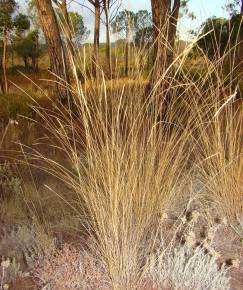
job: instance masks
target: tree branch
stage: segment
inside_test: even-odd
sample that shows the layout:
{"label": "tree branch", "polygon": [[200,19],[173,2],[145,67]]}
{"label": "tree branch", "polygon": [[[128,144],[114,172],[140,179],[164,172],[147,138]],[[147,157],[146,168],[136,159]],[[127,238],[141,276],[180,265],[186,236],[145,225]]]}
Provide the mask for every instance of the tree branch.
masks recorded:
{"label": "tree branch", "polygon": [[173,8],[171,14],[172,17],[178,16],[177,15],[181,5],[181,0],[175,0],[174,3]]}
{"label": "tree branch", "polygon": [[84,0],[83,3],[78,2],[80,1],[75,0],[71,0],[70,4],[72,2],[73,2],[81,6],[82,7],[86,8],[87,9],[93,14],[95,14],[93,10],[89,7],[84,4]]}

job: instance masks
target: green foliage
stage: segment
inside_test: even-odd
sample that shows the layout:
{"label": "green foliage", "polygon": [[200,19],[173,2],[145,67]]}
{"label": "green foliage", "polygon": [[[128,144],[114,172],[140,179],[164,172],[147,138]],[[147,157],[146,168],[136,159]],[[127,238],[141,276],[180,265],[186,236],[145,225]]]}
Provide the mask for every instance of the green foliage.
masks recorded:
{"label": "green foliage", "polygon": [[[75,45],[78,46],[89,36],[90,32],[84,24],[83,17],[79,13],[71,11],[72,12],[68,12],[69,19],[71,28],[72,35],[73,39],[72,39]],[[64,27],[65,24],[65,26],[67,25],[63,15],[61,11],[58,9],[57,8],[56,12],[60,21]]]}
{"label": "green foliage", "polygon": [[242,24],[243,18],[242,14],[237,14],[233,15],[230,21],[230,24],[232,28],[231,31],[233,40],[234,42],[237,38],[237,36],[243,36]]}
{"label": "green foliage", "polygon": [[152,17],[151,13],[146,10],[141,10],[136,13],[136,21],[135,26],[136,30],[135,31],[135,35],[134,39],[136,44],[138,45],[139,44],[143,46],[146,45],[151,44],[153,41],[153,32],[152,21]]}
{"label": "green foliage", "polygon": [[152,21],[152,17],[151,13],[146,10],[141,10],[136,13],[132,12],[133,11],[124,10],[119,13],[116,17],[112,24],[112,26],[113,32],[121,34],[121,35],[126,34],[126,38],[130,38],[134,39],[136,44],[141,44],[150,43],[152,40],[153,36]]}
{"label": "green foliage", "polygon": [[232,0],[228,2],[226,6],[227,11],[231,14],[229,15],[235,15],[239,13],[239,9],[241,14],[243,13],[243,1],[241,0]]}
{"label": "green foliage", "polygon": [[12,15],[14,12],[17,6],[16,1],[14,0],[0,0],[0,33],[4,31],[2,30],[11,30],[13,27]]}
{"label": "green foliage", "polygon": [[133,12],[128,10],[124,10],[119,12],[112,24],[112,28],[114,33],[124,33],[125,31],[126,36],[129,32],[133,32],[135,28],[136,24],[136,14]]}
{"label": "green foliage", "polygon": [[9,93],[7,94],[0,94],[0,118],[15,118],[19,115],[23,115],[28,117],[32,117],[32,110],[29,105],[30,101],[28,97],[26,95],[22,95],[15,93]]}
{"label": "green foliage", "polygon": [[19,194],[21,190],[21,180],[17,177],[14,174],[9,162],[4,162],[6,163],[0,164],[0,198],[3,199],[7,198],[14,194]]}
{"label": "green foliage", "polygon": [[229,29],[228,20],[224,18],[219,18],[213,17],[215,18],[210,18],[203,24],[203,28],[201,34],[202,35],[206,35],[201,39],[199,40],[198,44],[201,49],[207,54],[210,59],[214,57],[219,53],[221,57],[222,56],[226,49],[228,43]]}
{"label": "green foliage", "polygon": [[27,15],[25,15],[21,13],[17,15],[14,19],[14,25],[16,28],[16,34],[22,34],[22,33],[30,28],[30,21]]}
{"label": "green foliage", "polygon": [[135,24],[136,26],[136,30],[145,29],[143,28],[151,27],[152,25],[152,14],[146,10],[139,10],[136,14],[136,20]]}
{"label": "green foliage", "polygon": [[140,29],[136,31],[135,38],[135,44],[137,45],[142,44],[140,45],[151,44],[153,41],[153,28],[152,26],[148,26]]}
{"label": "green foliage", "polygon": [[18,56],[24,59],[25,60],[29,58],[34,58],[38,57],[41,53],[41,49],[38,45],[38,39],[39,35],[37,30],[32,30],[34,31],[30,31],[26,36],[16,36],[13,41],[14,45],[14,48]]}
{"label": "green foliage", "polygon": [[80,45],[88,36],[90,33],[90,32],[84,24],[83,17],[79,13],[75,12],[69,12],[69,16],[71,24],[74,34],[74,41],[76,45]]}
{"label": "green foliage", "polygon": [[202,38],[198,42],[199,47],[207,54],[209,58],[220,57],[228,50],[235,45],[238,38],[242,32],[241,25],[242,19],[242,15],[238,14],[239,15],[235,15],[229,20],[225,18],[217,18],[215,17],[207,19],[205,23],[202,25],[202,29],[201,34]]}

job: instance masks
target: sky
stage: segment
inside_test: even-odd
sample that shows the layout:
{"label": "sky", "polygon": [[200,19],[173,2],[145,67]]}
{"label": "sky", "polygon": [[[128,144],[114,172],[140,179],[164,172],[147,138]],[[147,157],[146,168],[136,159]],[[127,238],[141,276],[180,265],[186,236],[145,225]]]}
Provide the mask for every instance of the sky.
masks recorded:
{"label": "sky", "polygon": [[[180,21],[179,24],[180,38],[186,40],[188,37],[188,31],[193,30],[197,30],[200,26],[209,16],[225,17],[229,16],[223,8],[230,0],[189,0],[189,11],[194,13],[196,15],[196,19],[192,20],[187,17],[183,17]],[[69,7],[70,10],[75,11],[79,13],[83,16],[85,24],[91,32],[87,42],[92,42],[92,38],[93,26],[94,19],[93,15],[89,10],[74,2],[84,3],[88,6],[89,5],[87,0],[75,0]],[[135,11],[142,10],[151,10],[151,0],[122,0],[122,8]],[[19,3],[22,10],[24,10],[26,6],[25,2],[29,2],[26,0],[18,0]],[[101,31],[101,42],[105,41],[105,30],[102,24]]]}

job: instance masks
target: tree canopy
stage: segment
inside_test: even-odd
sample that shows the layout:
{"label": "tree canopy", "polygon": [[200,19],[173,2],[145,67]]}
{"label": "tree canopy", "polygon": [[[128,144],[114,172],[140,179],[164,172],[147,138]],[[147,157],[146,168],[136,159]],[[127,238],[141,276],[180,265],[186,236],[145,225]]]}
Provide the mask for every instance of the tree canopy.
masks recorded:
{"label": "tree canopy", "polygon": [[1,33],[4,29],[7,30],[11,30],[13,26],[13,22],[12,15],[17,7],[17,4],[15,0],[0,0],[0,31]]}
{"label": "tree canopy", "polygon": [[199,47],[207,54],[209,58],[220,57],[225,53],[231,48],[235,46],[240,36],[242,36],[243,32],[241,28],[242,21],[242,17],[240,14],[236,14],[229,19],[223,18],[219,18],[215,17],[207,19],[205,23],[203,23],[202,28],[201,34],[202,38],[198,42]]}
{"label": "tree canopy", "polygon": [[17,15],[14,19],[14,25],[16,28],[16,33],[18,34],[22,34],[22,33],[30,28],[30,21],[28,16],[24,14],[21,13]]}
{"label": "tree canopy", "polygon": [[228,43],[229,33],[229,24],[227,19],[223,18],[219,18],[213,17],[215,18],[210,18],[205,21],[202,26],[201,36],[204,36],[199,40],[198,44],[201,49],[207,54],[209,58],[212,58],[218,56],[222,56],[226,49]]}
{"label": "tree canopy", "polygon": [[87,38],[90,33],[90,32],[84,24],[83,17],[79,13],[75,12],[69,12],[69,16],[71,24],[74,34],[74,43],[77,45],[79,45]]}
{"label": "tree canopy", "polygon": [[232,0],[226,5],[226,9],[229,11],[230,15],[235,15],[240,13],[243,14],[243,0]]}
{"label": "tree canopy", "polygon": [[130,40],[135,40],[135,43],[145,43],[150,42],[153,36],[152,23],[152,17],[151,13],[146,10],[140,10],[136,13],[133,12],[128,10],[122,10],[124,11],[120,11],[114,20],[112,24],[113,31],[114,33],[118,33],[122,36],[126,36],[127,40],[132,41]]}

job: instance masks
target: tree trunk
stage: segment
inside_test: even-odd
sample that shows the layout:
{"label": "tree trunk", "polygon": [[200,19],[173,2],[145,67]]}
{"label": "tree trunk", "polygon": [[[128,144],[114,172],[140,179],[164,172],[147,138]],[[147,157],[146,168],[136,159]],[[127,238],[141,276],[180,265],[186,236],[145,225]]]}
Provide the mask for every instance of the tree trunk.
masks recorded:
{"label": "tree trunk", "polygon": [[3,78],[3,93],[7,93],[8,92],[8,88],[7,71],[7,49],[8,35],[7,30],[5,27],[3,30],[3,51],[2,62]]}
{"label": "tree trunk", "polygon": [[129,38],[130,34],[129,32],[129,28],[127,28],[126,35],[126,39],[125,54],[125,76],[128,77],[129,75],[129,63],[130,47]]}
{"label": "tree trunk", "polygon": [[151,85],[152,85],[157,82],[165,69],[167,65],[167,56],[166,58],[167,50],[166,36],[168,33],[168,16],[169,10],[168,1],[162,0],[163,1],[157,0],[151,0],[152,12],[152,16],[154,35],[155,42],[154,45],[153,68],[151,78]]}
{"label": "tree trunk", "polygon": [[12,74],[14,71],[14,46],[12,41],[11,43],[11,60]]}
{"label": "tree trunk", "polygon": [[179,16],[180,4],[180,0],[175,0],[174,3],[169,20],[170,22],[169,21],[168,40],[168,44],[169,46],[167,52],[167,66],[168,66],[173,62],[174,56],[175,42],[176,38],[177,26]]}
{"label": "tree trunk", "polygon": [[[176,35],[177,25],[179,14],[179,10],[181,2],[180,0],[174,0],[173,9],[171,6],[171,0],[151,0],[152,8],[152,16],[154,32],[155,44],[154,48],[153,67],[149,84],[148,89],[150,93],[153,88],[153,92],[157,98],[158,95],[158,103],[160,110],[160,118],[165,119],[172,100],[172,97],[168,82],[163,80],[162,76],[167,70],[173,62],[174,54],[175,39]],[[160,94],[163,94],[163,100],[161,104],[161,101]]]}
{"label": "tree trunk", "polygon": [[32,68],[35,73],[36,69],[36,56],[35,55],[31,57],[32,67]]}
{"label": "tree trunk", "polygon": [[96,78],[97,74],[97,67],[99,60],[99,51],[100,27],[100,0],[95,0],[94,7],[95,5],[95,18],[94,35],[94,44],[92,61],[93,65],[93,73]]}
{"label": "tree trunk", "polygon": [[61,3],[57,1],[54,1],[58,6],[62,14],[64,21],[63,25],[63,29],[66,39],[68,48],[72,58],[74,58],[75,54],[75,50],[73,42],[73,29],[70,20],[67,8],[67,2],[66,0],[62,0]]}
{"label": "tree trunk", "polygon": [[[242,66],[243,58],[243,24],[241,21],[241,25],[239,35],[239,39],[238,52],[238,56],[239,64],[240,62]],[[241,14],[243,18],[243,0],[241,0]]]}
{"label": "tree trunk", "polygon": [[61,38],[59,29],[58,24],[54,10],[52,6],[51,0],[36,0],[37,9],[42,28],[45,38],[49,54],[52,72],[56,75],[56,90],[61,103],[66,104],[70,99],[70,92],[67,87],[70,82],[68,73],[67,68],[67,61],[65,57],[63,45]]}
{"label": "tree trunk", "polygon": [[112,68],[111,51],[110,34],[110,27],[109,10],[109,0],[103,0],[104,6],[105,17],[106,21],[105,20],[106,24],[106,58],[108,66],[108,75],[111,80],[112,76]]}
{"label": "tree trunk", "polygon": [[[0,75],[0,84],[2,93],[4,93],[4,83],[2,77],[2,72]],[[0,68],[0,73],[2,70],[2,59],[1,57]]]}
{"label": "tree trunk", "polygon": [[34,68],[35,72],[38,72],[39,68],[38,66],[39,64],[39,35],[37,34],[36,38],[35,51],[36,49],[35,56],[35,66]]}
{"label": "tree trunk", "polygon": [[181,0],[174,0],[174,5],[171,11],[171,0],[151,0],[152,12],[152,18],[153,22],[155,43],[154,48],[154,60],[153,79],[157,80],[169,66],[172,63],[174,54],[173,53],[175,41],[177,24],[179,13],[180,4]]}
{"label": "tree trunk", "polygon": [[28,60],[27,56],[24,56],[23,58],[26,71],[29,67],[28,64]]}

